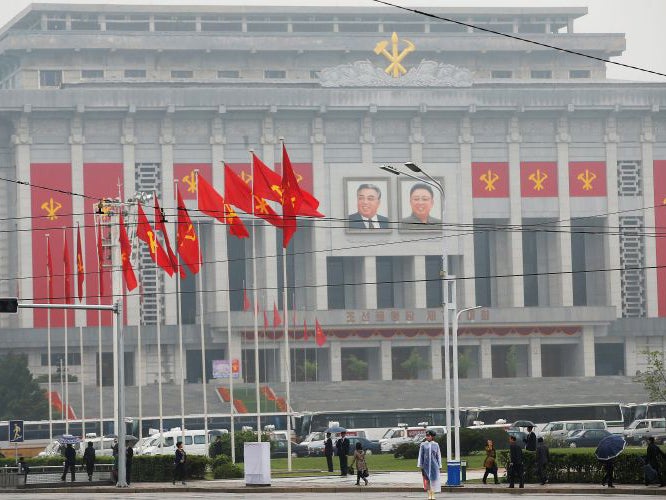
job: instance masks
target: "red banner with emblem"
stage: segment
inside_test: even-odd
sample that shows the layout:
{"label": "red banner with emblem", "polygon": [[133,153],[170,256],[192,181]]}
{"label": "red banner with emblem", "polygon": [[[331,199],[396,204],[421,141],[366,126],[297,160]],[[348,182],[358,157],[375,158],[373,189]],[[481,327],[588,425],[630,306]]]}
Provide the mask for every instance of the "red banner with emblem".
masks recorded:
{"label": "red banner with emblem", "polygon": [[471,166],[472,170],[472,194],[474,198],[508,198],[510,194],[509,189],[509,166],[507,162],[473,162]]}
{"label": "red banner with emblem", "polygon": [[[119,163],[85,163],[83,167],[83,175],[84,193],[93,199],[88,198],[84,200],[85,249],[86,289],[86,304],[99,304],[99,291],[97,251],[94,215],[94,203],[103,198],[118,198],[118,185],[123,185],[123,165]],[[110,271],[104,271],[104,295],[101,299],[101,304],[112,304],[112,279]],[[87,311],[87,326],[95,326],[99,324],[97,311]],[[101,314],[103,326],[112,326],[112,313],[104,310]],[[110,266],[110,254],[103,260],[106,266]],[[108,229],[104,229],[103,238],[108,239],[110,235]]]}
{"label": "red banner with emblem", "polygon": [[177,180],[181,195],[184,200],[195,200],[197,196],[196,190],[197,190],[195,175],[195,170],[197,170],[211,183],[213,183],[212,168],[211,164],[207,163],[190,163],[186,164],[178,163],[173,165],[173,172],[174,180]]}
{"label": "red banner with emblem", "polygon": [[[67,163],[33,163],[30,167],[32,230],[32,259],[33,297],[36,303],[48,303],[47,269],[46,262],[46,234],[49,234],[53,265],[53,286],[54,296],[53,303],[64,303],[64,282],[63,241],[64,229],[69,232],[69,242],[73,241],[74,235],[72,208],[72,178],[71,165]],[[35,328],[47,328],[47,310],[37,309],[33,313]],[[64,310],[51,310],[51,327],[64,327]],[[74,326],[74,314],[70,313],[68,317],[68,325]]]}
{"label": "red banner with emblem", "polygon": [[[311,193],[313,192],[313,169],[311,163],[291,163],[300,187]],[[247,183],[249,184],[252,179],[250,163],[228,163],[227,165]],[[281,163],[275,163],[273,170],[281,176],[282,174]]]}
{"label": "red banner with emblem", "polygon": [[558,197],[558,191],[557,162],[521,162],[520,166],[521,178],[521,197]]}
{"label": "red banner with emblem", "polygon": [[569,162],[569,193],[571,197],[605,197],[607,193],[606,168],[606,163],[602,161],[588,162],[583,161],[579,162]]}
{"label": "red banner with emblem", "polygon": [[653,164],[654,192],[655,233],[659,236],[655,237],[656,248],[657,283],[658,305],[658,315],[662,317],[666,316],[666,160],[655,160]]}

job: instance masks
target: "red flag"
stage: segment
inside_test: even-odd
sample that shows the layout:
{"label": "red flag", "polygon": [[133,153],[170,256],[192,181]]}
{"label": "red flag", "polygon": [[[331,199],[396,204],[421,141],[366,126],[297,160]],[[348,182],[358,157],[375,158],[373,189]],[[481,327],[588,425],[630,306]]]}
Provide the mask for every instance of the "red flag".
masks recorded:
{"label": "red flag", "polygon": [[282,324],[282,319],[280,314],[274,301],[273,321],[273,326],[276,327]]}
{"label": "red flag", "polygon": [[85,277],[85,272],[83,260],[82,243],[80,229],[79,225],[77,223],[77,255],[76,259],[77,265],[78,291],[79,302],[83,301],[82,300],[83,294],[83,288]]}
{"label": "red flag", "polygon": [[326,335],[323,331],[317,319],[316,318],[315,325],[315,339],[317,346],[321,347],[322,346],[326,343],[326,339],[327,339]]}
{"label": "red flag", "polygon": [[289,242],[293,235],[297,230],[297,221],[296,217],[301,206],[303,197],[291,164],[286,148],[283,143],[283,163],[282,188],[283,198],[282,202],[283,212],[283,248],[287,248]]}
{"label": "red flag", "polygon": [[243,311],[248,311],[251,307],[251,302],[249,298],[245,289],[243,289]]}
{"label": "red flag", "polygon": [[248,238],[249,234],[244,224],[230,205],[226,203],[223,198],[205,179],[200,173],[197,177],[198,187],[198,210],[229,226],[229,230],[231,234],[239,238]]}
{"label": "red flag", "polygon": [[306,319],[304,319],[304,323],[303,328],[304,326],[303,335],[303,339],[304,341],[308,341],[309,340],[309,336],[308,331]]}
{"label": "red flag", "polygon": [[170,260],[167,254],[157,240],[156,235],[147,218],[140,202],[138,205],[138,215],[136,236],[142,241],[147,244],[149,251],[152,260],[169,274],[169,276],[173,276],[174,270]]}
{"label": "red flag", "polygon": [[265,310],[263,311],[264,325],[264,330],[266,330],[269,328],[269,324],[267,315]]}
{"label": "red flag", "polygon": [[165,218],[157,200],[157,196],[155,196],[154,208],[155,224],[155,229],[163,233],[164,242],[166,250],[173,269],[178,269],[180,278],[184,279],[186,275],[183,268],[179,264],[178,258],[174,253],[170,245],[170,241],[168,235],[165,225]]}
{"label": "red flag", "polygon": [[97,225],[97,245],[98,263],[99,285],[99,293],[100,299],[103,295],[104,286],[103,271],[103,263],[104,259],[103,248],[103,242],[101,224]]}
{"label": "red flag", "polygon": [[131,291],[136,288],[138,284],[131,262],[131,247],[124,223],[123,217],[121,212],[120,217],[119,226],[120,238],[119,236],[120,243],[123,275],[125,279],[125,283],[128,290]]}
{"label": "red flag", "polygon": [[53,287],[53,264],[51,251],[50,246],[50,240],[47,236],[47,275],[48,291],[48,295],[49,303],[53,303],[53,298],[54,294]]}
{"label": "red flag", "polygon": [[71,256],[67,240],[67,232],[65,229],[63,240],[63,251],[64,273],[64,295],[65,293],[64,302],[70,305],[73,301],[72,270],[71,261]]}
{"label": "red flag", "polygon": [[200,253],[198,239],[192,223],[178,188],[177,191],[178,217],[177,226],[177,250],[185,263],[193,274],[197,274],[200,269]]}
{"label": "red flag", "polygon": [[266,200],[262,197],[254,195],[254,203],[252,202],[253,196],[251,188],[234,172],[229,167],[225,165],[225,196],[227,203],[235,206],[248,213],[263,219],[277,227],[281,227],[282,223],[280,216],[269,206]]}

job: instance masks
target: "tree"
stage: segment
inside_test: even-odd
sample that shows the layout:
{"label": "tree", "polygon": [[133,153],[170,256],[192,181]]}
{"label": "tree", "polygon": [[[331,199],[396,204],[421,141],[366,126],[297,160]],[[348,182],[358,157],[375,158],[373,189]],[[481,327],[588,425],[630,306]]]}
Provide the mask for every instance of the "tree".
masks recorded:
{"label": "tree", "polygon": [[420,370],[428,369],[431,365],[419,354],[418,348],[413,348],[408,358],[400,364],[401,368],[407,373],[410,379],[414,379],[418,378],[418,374]]}
{"label": "tree", "polygon": [[646,358],[647,369],[643,372],[638,371],[633,380],[636,382],[642,383],[648,395],[650,401],[662,401],[666,400],[666,369],[664,363],[663,354],[659,351],[651,351],[647,349],[641,352]]}
{"label": "tree", "polygon": [[347,372],[350,376],[349,379],[354,380],[363,380],[368,378],[368,362],[364,361],[353,354],[351,354],[346,358]]}
{"label": "tree", "polygon": [[48,403],[45,391],[39,387],[28,368],[27,357],[23,355],[15,355],[10,353],[0,358],[0,420],[18,419],[31,420],[40,420],[48,418]]}

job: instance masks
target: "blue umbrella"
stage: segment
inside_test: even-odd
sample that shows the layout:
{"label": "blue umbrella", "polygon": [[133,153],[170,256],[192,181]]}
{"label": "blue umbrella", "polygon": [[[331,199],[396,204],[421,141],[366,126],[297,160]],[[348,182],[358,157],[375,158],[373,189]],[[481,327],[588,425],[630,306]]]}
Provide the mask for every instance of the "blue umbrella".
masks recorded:
{"label": "blue umbrella", "polygon": [[76,444],[80,442],[82,440],[78,437],[70,434],[64,434],[58,438],[57,441],[61,444]]}
{"label": "blue umbrella", "polygon": [[346,432],[347,429],[343,427],[339,426],[332,426],[327,429],[326,430],[327,433],[337,433]]}
{"label": "blue umbrella", "polygon": [[606,437],[601,440],[596,448],[595,455],[599,460],[605,461],[613,459],[620,455],[626,446],[626,442],[622,435],[613,434]]}

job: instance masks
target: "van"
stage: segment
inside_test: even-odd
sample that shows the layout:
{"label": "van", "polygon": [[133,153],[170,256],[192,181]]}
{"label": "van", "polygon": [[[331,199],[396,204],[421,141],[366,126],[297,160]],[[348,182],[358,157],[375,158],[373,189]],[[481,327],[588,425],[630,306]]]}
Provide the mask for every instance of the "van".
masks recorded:
{"label": "van", "polygon": [[634,420],[623,432],[624,437],[629,444],[639,444],[646,447],[649,437],[654,437],[657,443],[662,443],[666,442],[666,419],[661,418],[659,419],[642,419]]}
{"label": "van", "polygon": [[579,420],[577,421],[556,421],[546,424],[539,434],[542,437],[549,437],[553,439],[565,439],[572,431],[593,429],[598,430],[607,430],[607,425],[605,420]]}
{"label": "van", "polygon": [[446,428],[442,426],[422,426],[412,427],[401,426],[393,428],[389,428],[384,435],[379,441],[382,453],[392,452],[401,444],[411,442],[418,442],[425,438],[425,434],[427,430],[433,430],[438,435],[442,435],[446,433]]}
{"label": "van", "polygon": [[141,455],[158,455],[162,454],[171,455],[175,453],[176,445],[177,441],[182,441],[185,452],[191,455],[200,455],[207,456],[209,440],[206,437],[204,430],[187,430],[183,431],[174,429],[162,433],[162,445],[160,449],[160,434],[154,435],[155,439],[144,445],[141,451]]}

